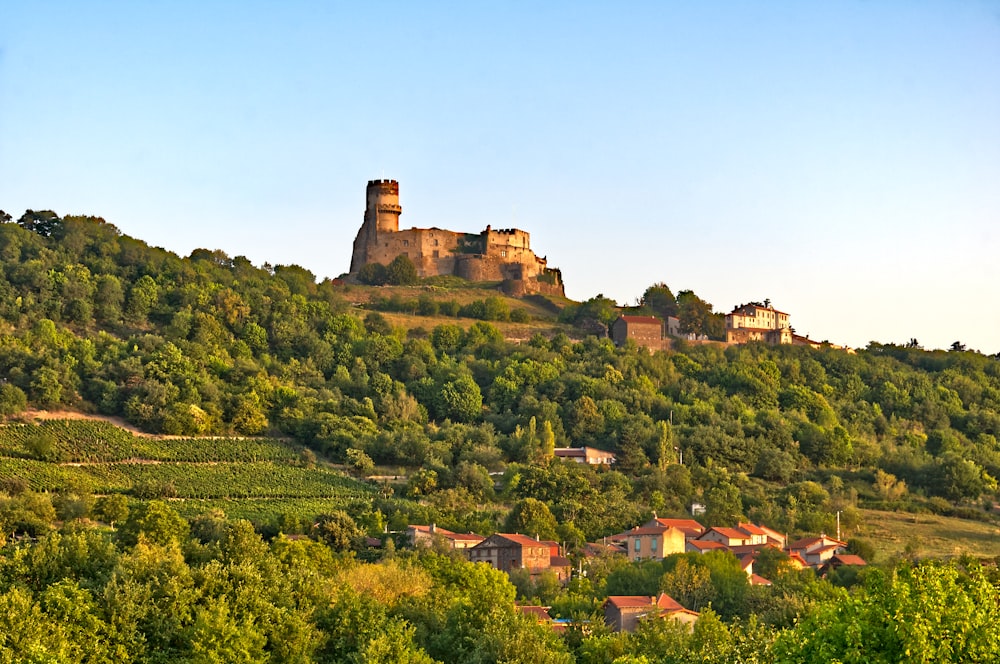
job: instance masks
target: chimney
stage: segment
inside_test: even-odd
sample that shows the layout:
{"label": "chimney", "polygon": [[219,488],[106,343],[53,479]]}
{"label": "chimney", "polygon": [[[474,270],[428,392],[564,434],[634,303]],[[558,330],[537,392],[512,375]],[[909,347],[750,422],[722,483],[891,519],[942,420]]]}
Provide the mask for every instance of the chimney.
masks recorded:
{"label": "chimney", "polygon": [[436,534],[436,523],[435,523],[432,522],[431,526],[430,524],[430,533],[434,534],[435,532]]}

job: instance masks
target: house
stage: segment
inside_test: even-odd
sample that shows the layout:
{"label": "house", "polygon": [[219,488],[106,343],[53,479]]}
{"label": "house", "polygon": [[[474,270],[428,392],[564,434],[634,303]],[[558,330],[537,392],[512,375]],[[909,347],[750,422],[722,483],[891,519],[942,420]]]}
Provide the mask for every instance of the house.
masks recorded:
{"label": "house", "polygon": [[637,345],[655,350],[660,350],[664,348],[663,322],[658,318],[650,316],[630,316],[622,315],[610,325],[610,335],[613,342],[616,346],[622,346],[630,339],[634,340]]}
{"label": "house", "polygon": [[436,540],[444,542],[453,550],[463,550],[468,549],[483,541],[484,537],[473,533],[465,534],[457,533],[438,527],[433,523],[429,525],[408,525],[406,532],[408,541],[411,546],[429,546]]}
{"label": "house", "polygon": [[645,560],[660,560],[669,555],[684,552],[686,539],[683,531],[677,528],[662,526],[652,526],[636,527],[625,533],[627,554],[632,561]]}
{"label": "house", "polygon": [[685,546],[685,551],[702,554],[715,550],[728,550],[728,547],[724,544],[720,542],[710,540],[688,539]]}
{"label": "house", "polygon": [[552,569],[557,575],[561,573],[568,575],[571,566],[559,564],[553,568],[552,563],[552,542],[545,542],[518,534],[496,533],[467,550],[471,562],[484,562],[501,571],[508,572],[518,569],[527,569],[533,575]]}
{"label": "house", "polygon": [[755,341],[762,341],[770,345],[791,344],[793,335],[789,322],[789,314],[775,310],[768,302],[764,304],[754,302],[733,308],[735,309],[725,317],[726,342],[740,344]]}
{"label": "house", "polygon": [[697,539],[703,541],[712,541],[720,543],[728,548],[742,546],[749,546],[752,542],[753,536],[745,531],[736,528],[716,527],[709,527]]}
{"label": "house", "polygon": [[747,544],[756,545],[760,545],[767,544],[768,540],[768,534],[762,527],[749,523],[745,523],[739,522],[736,528],[750,536],[750,540]]}
{"label": "house", "polygon": [[685,535],[685,539],[691,539],[699,537],[706,529],[699,522],[693,519],[667,518],[659,518],[654,515],[654,518],[645,524],[643,524],[644,527],[655,526],[673,527],[682,531]]}
{"label": "house", "polygon": [[635,630],[640,620],[650,617],[670,617],[690,626],[697,620],[699,613],[686,609],[667,595],[661,593],[660,597],[642,596],[609,596],[603,605],[605,616],[605,622],[616,632],[631,632]]}
{"label": "house", "polygon": [[852,554],[838,554],[832,556],[819,570],[820,575],[824,575],[831,571],[843,566],[866,566],[867,562],[859,556]]}
{"label": "house", "polygon": [[847,547],[846,543],[831,537],[822,534],[818,537],[803,538],[789,545],[788,550],[790,554],[794,553],[799,555],[809,566],[820,567],[834,556],[845,552]]}
{"label": "house", "polygon": [[759,525],[758,528],[765,533],[767,539],[767,543],[772,545],[780,549],[785,549],[787,540],[786,536],[764,525]]}
{"label": "house", "polygon": [[621,555],[626,553],[624,546],[613,542],[591,542],[585,544],[582,548],[582,555],[587,558],[592,558],[603,555]]}
{"label": "house", "polygon": [[555,448],[554,455],[558,458],[570,460],[580,463],[586,463],[592,465],[602,465],[611,466],[615,461],[615,456],[613,453],[591,447],[584,446],[577,448]]}

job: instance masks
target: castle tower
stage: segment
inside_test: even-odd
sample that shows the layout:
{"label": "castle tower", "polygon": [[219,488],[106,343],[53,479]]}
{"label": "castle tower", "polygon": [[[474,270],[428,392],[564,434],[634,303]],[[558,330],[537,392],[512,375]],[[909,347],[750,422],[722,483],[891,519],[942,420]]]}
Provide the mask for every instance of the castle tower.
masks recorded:
{"label": "castle tower", "polygon": [[401,208],[399,204],[399,192],[398,181],[384,179],[368,181],[366,192],[366,207],[364,223],[375,229],[375,234],[399,232],[399,217],[401,213]]}

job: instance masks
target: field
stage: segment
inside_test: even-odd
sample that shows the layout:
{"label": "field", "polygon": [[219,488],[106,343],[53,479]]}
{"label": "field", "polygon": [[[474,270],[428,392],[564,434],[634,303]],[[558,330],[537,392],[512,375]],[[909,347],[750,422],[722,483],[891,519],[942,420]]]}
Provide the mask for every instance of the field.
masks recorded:
{"label": "field", "polygon": [[280,514],[294,513],[308,518],[337,507],[370,505],[376,489],[327,464],[312,462],[302,446],[278,439],[260,438],[156,438],[139,436],[105,421],[71,420],[48,420],[35,424],[9,424],[0,426],[0,482],[22,484],[35,491],[89,493],[97,495],[124,494],[136,499],[163,498],[190,504],[179,507],[184,514],[219,508],[232,516],[251,516],[261,519]]}
{"label": "field", "polygon": [[857,535],[870,539],[879,551],[879,560],[904,555],[908,547],[913,555],[920,557],[939,557],[948,558],[967,554],[982,558],[992,558],[1000,556],[1000,528],[993,524],[928,514],[914,514],[867,510],[862,510],[862,525]]}

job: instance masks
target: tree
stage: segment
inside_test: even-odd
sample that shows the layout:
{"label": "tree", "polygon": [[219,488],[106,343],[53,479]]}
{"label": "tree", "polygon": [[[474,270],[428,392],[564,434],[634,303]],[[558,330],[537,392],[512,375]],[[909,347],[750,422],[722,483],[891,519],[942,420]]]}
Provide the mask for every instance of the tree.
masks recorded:
{"label": "tree", "polygon": [[656,315],[664,319],[670,316],[676,316],[678,311],[677,300],[667,285],[663,282],[659,282],[647,288],[641,299],[641,304],[652,311]]}
{"label": "tree", "polygon": [[354,549],[360,546],[363,534],[349,514],[341,510],[335,510],[319,516],[313,527],[313,538],[324,542],[335,551],[346,551]]}
{"label": "tree", "polygon": [[386,266],[379,263],[369,263],[362,266],[358,272],[358,280],[362,283],[367,285],[380,286],[386,284],[388,278]]}
{"label": "tree", "polygon": [[507,532],[521,533],[530,536],[536,536],[541,539],[551,540],[556,537],[557,522],[546,504],[534,498],[524,498],[516,503],[508,515],[504,525]]}
{"label": "tree", "polygon": [[660,582],[660,590],[676,600],[686,608],[696,611],[700,611],[710,603],[716,597],[716,592],[711,580],[711,572],[707,567],[691,563],[687,557],[680,557],[672,570],[665,573]]}
{"label": "tree", "polygon": [[835,661],[851,664],[874,662],[902,662],[983,663],[1000,661],[1000,640],[996,639],[995,628],[1000,616],[1000,588],[989,580],[978,564],[962,574],[954,563],[946,565],[929,563],[913,567],[903,566],[886,573],[876,569],[866,576],[863,589],[849,595],[844,593],[822,603],[814,610],[804,615],[794,628],[779,634],[773,648],[775,664],[790,664],[794,662]]}
{"label": "tree", "polygon": [[410,285],[415,284],[419,281],[416,268],[410,258],[404,254],[400,254],[392,260],[386,268],[386,273],[385,275],[386,283],[394,285]]}
{"label": "tree", "polygon": [[0,386],[0,416],[6,417],[20,413],[27,407],[27,397],[22,389],[5,381]]}

